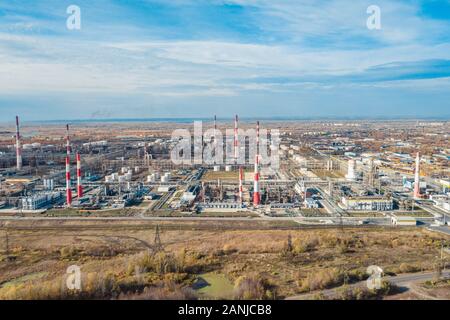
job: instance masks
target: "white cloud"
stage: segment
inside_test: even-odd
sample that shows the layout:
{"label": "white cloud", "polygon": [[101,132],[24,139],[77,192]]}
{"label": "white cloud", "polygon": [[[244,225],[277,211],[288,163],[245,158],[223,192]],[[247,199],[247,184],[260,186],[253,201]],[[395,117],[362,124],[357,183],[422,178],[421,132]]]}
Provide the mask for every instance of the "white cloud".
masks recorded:
{"label": "white cloud", "polygon": [[[167,41],[145,40],[131,32],[128,41],[113,41],[103,36],[97,41],[64,36],[45,36],[37,34],[26,36],[13,33],[0,33],[0,93],[79,92],[137,93],[150,95],[173,96],[235,95],[241,90],[262,90],[275,91],[296,90],[295,84],[263,84],[256,81],[262,78],[302,77],[306,79],[301,86],[330,86],[319,82],[320,77],[346,76],[349,80],[353,74],[359,74],[374,66],[395,62],[403,62],[436,59],[450,59],[450,43],[422,43],[418,40],[431,31],[443,30],[448,23],[425,20],[418,17],[416,3],[401,3],[381,0],[376,2],[382,9],[383,31],[377,34],[365,28],[366,2],[357,3],[340,0],[324,1],[271,1],[217,0],[216,3],[235,3],[258,8],[253,15],[265,33],[286,35],[289,39],[272,43],[234,41],[227,39],[189,41],[181,39]],[[40,25],[35,20],[22,18],[16,27],[36,29]],[[380,42],[384,45],[359,45],[361,38]],[[314,44],[315,40],[326,41],[331,43]],[[114,31],[119,30],[123,26],[113,25]],[[338,41],[344,41],[345,45],[340,45]]]}
{"label": "white cloud", "polygon": [[[66,42],[62,47],[50,40],[42,41],[20,37],[10,40],[31,47],[31,56],[16,55],[14,46],[0,48],[0,87],[2,92],[95,92],[140,93],[158,95],[211,95],[234,94],[234,90],[270,90],[275,88],[256,83],[251,85],[252,79],[276,77],[316,77],[347,75],[361,72],[373,66],[399,61],[415,61],[425,59],[450,59],[450,45],[442,45],[433,47],[411,46],[383,49],[351,51],[336,50],[327,52],[311,50],[296,51],[289,47],[205,41],[142,42],[93,44]],[[35,58],[33,53],[38,53],[43,57]],[[247,80],[245,85],[241,84],[240,80]]]}

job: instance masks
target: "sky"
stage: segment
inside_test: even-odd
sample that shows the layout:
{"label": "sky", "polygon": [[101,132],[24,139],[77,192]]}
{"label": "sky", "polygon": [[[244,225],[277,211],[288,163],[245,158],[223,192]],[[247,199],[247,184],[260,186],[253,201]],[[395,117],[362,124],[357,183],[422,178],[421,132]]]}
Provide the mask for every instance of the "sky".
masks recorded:
{"label": "sky", "polygon": [[[182,117],[232,117],[236,112],[242,117],[345,118],[450,118],[450,0],[212,0],[95,0],[20,0],[0,0],[0,122],[13,121],[16,114],[26,121],[44,120]],[[66,12],[68,5],[78,5],[81,13],[81,30],[69,30],[65,23],[70,15]],[[381,15],[381,29],[368,29],[366,22],[370,15],[366,9],[371,5],[378,5]]]}

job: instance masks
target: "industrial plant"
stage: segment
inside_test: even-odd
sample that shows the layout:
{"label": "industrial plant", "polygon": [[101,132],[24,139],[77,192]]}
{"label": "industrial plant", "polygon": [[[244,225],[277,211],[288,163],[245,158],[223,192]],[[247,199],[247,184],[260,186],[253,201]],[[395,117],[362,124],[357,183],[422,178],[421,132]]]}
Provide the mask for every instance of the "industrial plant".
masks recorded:
{"label": "industrial plant", "polygon": [[[156,300],[140,305],[148,312],[158,311],[169,319],[278,318],[283,310],[290,316],[310,307],[316,316],[324,311],[345,314],[348,303],[273,302],[277,300],[450,300],[450,4],[450,0],[384,1],[375,2],[342,0],[324,1],[287,0],[155,1],[22,1],[0,1],[0,300]],[[131,312],[120,304],[108,303],[108,308],[96,308],[101,318]],[[407,303],[401,314],[435,311],[437,305]],[[40,304],[33,302],[23,309],[11,303],[11,312],[17,317],[21,311]],[[385,305],[369,309],[380,318],[388,314]],[[70,308],[71,313],[92,314],[84,308]]]}
{"label": "industrial plant", "polygon": [[[4,133],[1,141],[0,174],[0,215],[17,217],[86,216],[130,217],[144,219],[151,217],[198,217],[272,219],[291,220],[301,225],[368,225],[402,225],[401,217],[410,217],[418,225],[441,227],[448,224],[449,204],[449,157],[447,123],[417,123],[413,132],[403,123],[385,126],[377,122],[307,123],[288,124],[279,135],[279,142],[272,139],[281,125],[275,121],[241,121],[234,115],[233,136],[222,135],[228,128],[230,121],[224,119],[203,123],[203,127],[213,128],[213,136],[210,140],[203,137],[186,152],[189,159],[200,154],[200,161],[176,163],[170,156],[180,139],[172,135],[171,125],[166,123],[141,123],[131,126],[120,124],[93,128],[86,124],[54,125],[43,128],[31,123],[29,129],[33,134],[22,135],[17,116],[14,142]],[[214,163],[207,164],[202,160],[207,146],[212,148]],[[267,156],[280,162],[276,165],[264,160],[260,150],[265,150]],[[255,129],[256,137],[242,136]],[[260,137],[260,124],[265,128],[265,137]],[[401,138],[406,131],[410,136],[408,142]],[[222,161],[221,154],[230,156]]]}

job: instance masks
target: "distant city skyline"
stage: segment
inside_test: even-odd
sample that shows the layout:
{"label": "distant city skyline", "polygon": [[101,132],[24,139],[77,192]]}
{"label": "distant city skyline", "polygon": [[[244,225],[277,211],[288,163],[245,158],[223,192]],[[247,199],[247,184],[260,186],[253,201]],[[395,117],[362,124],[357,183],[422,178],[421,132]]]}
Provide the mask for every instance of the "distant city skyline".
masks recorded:
{"label": "distant city skyline", "polygon": [[[236,113],[245,118],[316,118],[341,119],[450,118],[450,0],[361,1],[337,0],[324,1],[216,0],[188,0],[94,1],[80,0],[62,1],[42,0],[38,1],[5,1],[0,3],[0,122],[12,121],[17,113],[25,121],[62,120],[90,120],[136,118],[208,118],[215,114],[222,118],[230,118]],[[81,8],[81,30],[67,30],[67,7],[74,4]],[[369,30],[366,25],[368,7],[373,4],[381,8],[381,30]]]}

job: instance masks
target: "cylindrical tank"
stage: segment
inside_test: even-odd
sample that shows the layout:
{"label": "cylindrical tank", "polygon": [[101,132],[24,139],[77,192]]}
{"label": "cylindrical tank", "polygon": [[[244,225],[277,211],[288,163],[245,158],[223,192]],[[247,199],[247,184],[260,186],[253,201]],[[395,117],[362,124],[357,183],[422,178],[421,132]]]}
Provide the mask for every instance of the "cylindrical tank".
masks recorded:
{"label": "cylindrical tank", "polygon": [[346,177],[347,180],[356,180],[356,161],[352,159],[351,158],[348,162],[348,171]]}
{"label": "cylindrical tank", "polygon": [[215,172],[219,172],[220,170],[220,166],[217,165],[213,167],[213,171]]}

